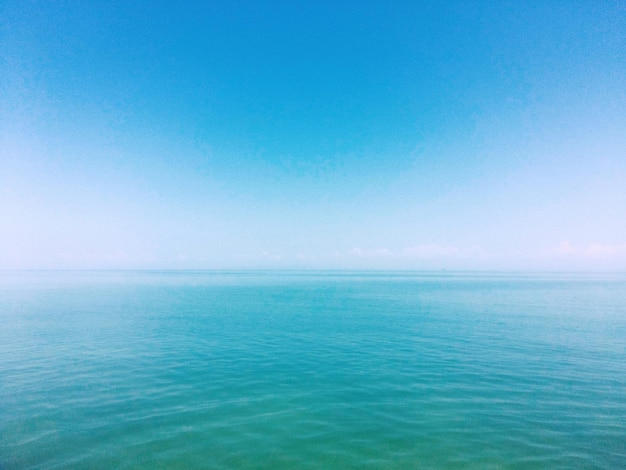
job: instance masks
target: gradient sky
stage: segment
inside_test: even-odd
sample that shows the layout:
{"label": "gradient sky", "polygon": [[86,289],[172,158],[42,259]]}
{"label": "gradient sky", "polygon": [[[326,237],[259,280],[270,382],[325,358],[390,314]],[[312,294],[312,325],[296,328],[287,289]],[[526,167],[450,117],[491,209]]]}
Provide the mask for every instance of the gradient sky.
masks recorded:
{"label": "gradient sky", "polygon": [[461,2],[110,2],[1,0],[0,13],[0,268],[293,268],[626,270],[626,7],[623,1]]}

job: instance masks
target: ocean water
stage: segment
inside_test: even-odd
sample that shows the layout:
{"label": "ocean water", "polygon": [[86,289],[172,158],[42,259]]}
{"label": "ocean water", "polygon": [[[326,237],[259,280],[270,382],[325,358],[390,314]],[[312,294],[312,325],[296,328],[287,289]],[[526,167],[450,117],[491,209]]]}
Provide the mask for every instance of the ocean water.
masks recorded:
{"label": "ocean water", "polygon": [[0,277],[0,467],[4,469],[335,468],[406,469],[417,468],[626,469],[626,274],[566,274],[331,272],[1,272]]}

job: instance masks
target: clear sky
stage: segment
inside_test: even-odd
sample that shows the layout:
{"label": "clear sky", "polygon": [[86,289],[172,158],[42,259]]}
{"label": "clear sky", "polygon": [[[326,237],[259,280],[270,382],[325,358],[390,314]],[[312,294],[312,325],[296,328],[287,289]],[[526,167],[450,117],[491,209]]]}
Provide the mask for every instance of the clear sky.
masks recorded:
{"label": "clear sky", "polygon": [[343,2],[298,1],[236,2],[110,2],[1,0],[0,5],[0,268],[277,268],[626,270],[626,5],[623,1]]}

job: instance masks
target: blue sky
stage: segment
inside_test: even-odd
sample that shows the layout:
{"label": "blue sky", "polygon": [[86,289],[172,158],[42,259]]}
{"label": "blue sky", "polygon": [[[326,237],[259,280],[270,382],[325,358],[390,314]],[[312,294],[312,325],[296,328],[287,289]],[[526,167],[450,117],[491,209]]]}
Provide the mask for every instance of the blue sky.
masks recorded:
{"label": "blue sky", "polygon": [[621,2],[38,2],[4,0],[0,5],[0,268],[231,268],[625,270],[626,262],[626,6]]}

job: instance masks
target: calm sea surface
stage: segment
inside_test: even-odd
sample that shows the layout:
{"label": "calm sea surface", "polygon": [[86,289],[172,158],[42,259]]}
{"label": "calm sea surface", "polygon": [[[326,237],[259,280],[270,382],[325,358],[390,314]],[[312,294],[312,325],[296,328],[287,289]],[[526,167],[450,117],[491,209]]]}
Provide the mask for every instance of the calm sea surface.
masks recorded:
{"label": "calm sea surface", "polygon": [[310,468],[547,468],[626,468],[626,274],[331,273],[327,272],[0,272],[0,465],[1,469]]}

